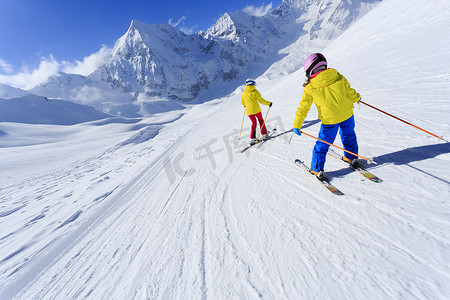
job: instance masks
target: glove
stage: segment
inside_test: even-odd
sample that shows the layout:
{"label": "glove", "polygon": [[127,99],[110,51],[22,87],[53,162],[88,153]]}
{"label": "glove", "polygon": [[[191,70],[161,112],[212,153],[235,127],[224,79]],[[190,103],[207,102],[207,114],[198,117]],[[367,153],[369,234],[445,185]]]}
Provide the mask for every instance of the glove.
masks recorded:
{"label": "glove", "polygon": [[301,136],[301,132],[300,129],[296,128],[293,128],[294,133],[300,136]]}
{"label": "glove", "polygon": [[270,102],[269,107],[272,107],[272,104],[274,103]]}

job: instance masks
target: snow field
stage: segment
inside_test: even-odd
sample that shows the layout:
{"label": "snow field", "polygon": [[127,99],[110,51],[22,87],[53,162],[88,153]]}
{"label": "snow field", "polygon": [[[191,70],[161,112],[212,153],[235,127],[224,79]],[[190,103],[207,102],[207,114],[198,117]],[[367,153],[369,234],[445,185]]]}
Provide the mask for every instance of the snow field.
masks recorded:
{"label": "snow field", "polygon": [[[246,117],[241,141],[237,141],[243,113],[240,103],[241,87],[227,97],[195,106],[181,114],[163,115],[129,124],[87,124],[67,127],[53,126],[47,136],[38,139],[40,128],[0,123],[2,149],[1,175],[8,179],[1,185],[0,236],[0,298],[75,299],[81,298],[138,299],[212,298],[329,299],[446,299],[450,297],[450,228],[448,199],[450,195],[450,145],[362,105],[354,108],[361,156],[374,157],[377,163],[368,169],[385,181],[379,184],[368,181],[332,157],[328,157],[325,171],[344,196],[334,196],[294,164],[295,157],[310,161],[314,140],[306,136],[294,136],[289,144],[294,113],[301,96],[302,70],[283,76],[282,63],[258,79],[257,87],[265,99],[275,102],[268,116],[268,129],[277,127],[277,136],[259,149],[253,148],[242,154],[236,153],[248,141],[249,121]],[[401,0],[385,0],[323,51],[331,65],[344,74],[367,102],[449,139],[450,132],[448,95],[450,91],[448,67],[433,62],[447,61],[450,45],[446,39],[437,39],[449,34],[446,4],[422,5],[422,1],[405,2]],[[312,107],[303,130],[315,136],[320,128],[316,110]],[[398,20],[409,20],[408,26],[395,25]],[[20,142],[20,136],[34,138],[31,142]],[[52,143],[39,142],[51,137]],[[36,135],[26,133],[35,129]]]}

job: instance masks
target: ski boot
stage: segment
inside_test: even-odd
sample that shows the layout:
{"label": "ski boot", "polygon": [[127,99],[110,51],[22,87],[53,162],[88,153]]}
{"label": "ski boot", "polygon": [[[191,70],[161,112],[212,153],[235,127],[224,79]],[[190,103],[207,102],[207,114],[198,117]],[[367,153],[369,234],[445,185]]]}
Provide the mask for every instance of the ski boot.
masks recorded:
{"label": "ski boot", "polygon": [[319,181],[328,181],[328,178],[325,177],[324,172],[323,170],[322,170],[318,172],[311,169],[310,168],[309,172],[316,176]]}
{"label": "ski boot", "polygon": [[360,168],[364,168],[363,167],[359,162],[357,158],[351,159],[348,158],[344,156],[343,155],[342,160],[346,162],[352,167],[356,169]]}

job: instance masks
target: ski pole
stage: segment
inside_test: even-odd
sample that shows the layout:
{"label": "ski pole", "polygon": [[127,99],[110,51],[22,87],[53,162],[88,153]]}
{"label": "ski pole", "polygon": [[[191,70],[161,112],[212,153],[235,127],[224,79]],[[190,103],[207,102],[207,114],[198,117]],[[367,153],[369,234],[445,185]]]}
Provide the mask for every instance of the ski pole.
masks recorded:
{"label": "ski pole", "polygon": [[373,158],[366,158],[350,151],[346,150],[345,149],[331,143],[325,141],[314,136],[309,134],[302,131],[301,132],[301,133],[306,135],[310,137],[320,141],[329,145],[337,148],[353,155],[363,159],[367,161],[368,164],[374,163]]}
{"label": "ski pole", "polygon": [[430,132],[419,127],[408,122],[390,114],[384,111],[366,103],[360,100],[361,103],[387,115],[405,123],[411,126],[427,133],[439,139],[439,140],[443,139],[441,140],[447,141],[441,137],[443,136],[440,137]]}
{"label": "ski pole", "polygon": [[291,136],[289,140],[289,144],[291,144],[291,141],[294,135],[294,131],[291,135]]}
{"label": "ski pole", "polygon": [[244,106],[244,112],[243,116],[242,121],[240,132],[238,140],[240,140],[243,127],[243,125],[245,117],[245,113],[246,111]]}
{"label": "ski pole", "polygon": [[259,140],[259,136],[260,137],[262,132],[262,128],[265,126],[265,122],[266,120],[271,107],[269,106],[268,110],[265,117],[263,121],[263,123],[264,124],[260,125],[260,131],[257,139]]}

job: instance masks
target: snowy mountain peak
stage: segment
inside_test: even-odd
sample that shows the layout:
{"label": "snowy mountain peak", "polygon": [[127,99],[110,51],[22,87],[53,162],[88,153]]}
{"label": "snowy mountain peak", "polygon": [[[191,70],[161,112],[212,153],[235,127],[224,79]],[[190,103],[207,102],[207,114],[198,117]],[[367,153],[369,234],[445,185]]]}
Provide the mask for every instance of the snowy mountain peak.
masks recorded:
{"label": "snowy mountain peak", "polygon": [[[63,85],[55,83],[61,80],[54,80],[37,88],[40,95],[47,96],[46,89],[51,91],[51,96],[55,97],[55,91],[60,90],[61,98],[66,98],[71,94],[78,94],[79,90],[85,89],[98,91],[105,88],[114,90],[124,95],[120,99],[128,98],[132,104],[140,106],[139,95],[144,94],[146,99],[168,99],[186,101],[204,101],[208,99],[224,96],[231,92],[247,77],[258,77],[274,63],[281,58],[280,51],[300,39],[320,41],[308,44],[310,49],[317,49],[336,37],[352,24],[361,14],[361,7],[367,7],[366,2],[378,3],[378,0],[353,1],[309,0],[284,0],[282,4],[264,16],[253,16],[242,10],[222,15],[214,25],[205,32],[188,35],[168,24],[147,24],[133,19],[125,34],[118,39],[112,51],[109,60],[84,80],[77,80],[83,85],[67,87],[72,90],[68,93]],[[110,90],[108,93],[107,101],[108,113],[111,106]],[[292,72],[297,67],[297,63],[290,66],[288,70]],[[105,111],[98,102],[96,108]],[[305,47],[303,51],[311,51]]]}
{"label": "snowy mountain peak", "polygon": [[130,27],[130,28],[134,28],[138,30],[147,30],[144,28],[148,28],[152,26],[146,23],[133,19],[131,22]]}
{"label": "snowy mountain peak", "polygon": [[218,38],[222,38],[231,40],[235,42],[239,42],[239,38],[237,35],[237,29],[235,24],[230,15],[230,14],[226,13],[220,17],[215,24],[208,29],[206,33],[207,34]]}
{"label": "snowy mountain peak", "polygon": [[316,39],[322,39],[329,40],[335,38],[345,30],[360,17],[378,4],[382,0],[372,0],[352,1],[342,0],[338,1],[334,0],[284,0],[281,5],[271,11],[270,15],[289,23],[294,22],[304,24],[303,28],[309,35],[311,40]]}

